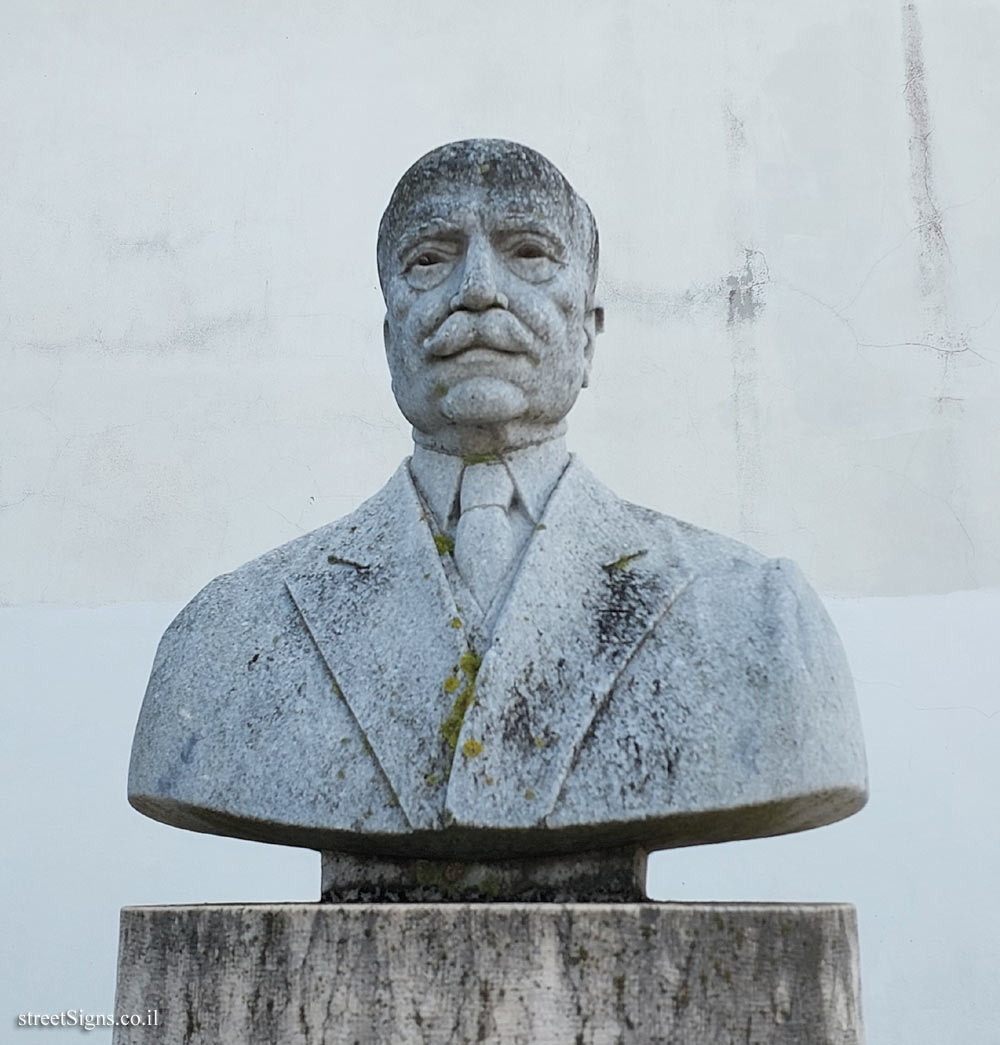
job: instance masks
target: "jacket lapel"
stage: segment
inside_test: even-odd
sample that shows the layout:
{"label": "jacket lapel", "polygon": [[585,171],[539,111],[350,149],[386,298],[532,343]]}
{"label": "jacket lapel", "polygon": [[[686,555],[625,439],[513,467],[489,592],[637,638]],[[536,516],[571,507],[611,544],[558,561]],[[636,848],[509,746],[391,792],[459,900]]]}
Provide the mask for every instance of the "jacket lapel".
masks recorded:
{"label": "jacket lapel", "polygon": [[345,699],[411,825],[416,829],[439,827],[450,753],[440,731],[455,697],[446,690],[446,680],[456,678],[466,645],[453,597],[405,461],[387,485],[348,519],[332,527],[325,567],[314,573],[286,578],[286,585],[333,678],[333,699]]}
{"label": "jacket lapel", "polygon": [[476,679],[476,701],[464,720],[445,805],[458,823],[526,827],[542,822],[555,804],[583,738],[638,648],[691,580],[692,571],[675,562],[669,539],[657,539],[647,512],[616,498],[573,458],[551,497],[541,527],[536,531],[509,594]]}

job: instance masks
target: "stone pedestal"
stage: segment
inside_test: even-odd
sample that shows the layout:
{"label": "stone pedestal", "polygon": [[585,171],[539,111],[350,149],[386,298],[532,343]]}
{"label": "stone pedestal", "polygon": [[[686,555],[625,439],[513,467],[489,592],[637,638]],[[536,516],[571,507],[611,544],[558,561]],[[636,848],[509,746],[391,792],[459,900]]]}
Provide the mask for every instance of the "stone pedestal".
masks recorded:
{"label": "stone pedestal", "polygon": [[613,903],[646,901],[647,852],[633,847],[574,853],[570,856],[543,856],[474,861],[397,859],[332,852],[322,852],[321,901],[328,903],[464,903],[468,902],[559,903]]}
{"label": "stone pedestal", "polygon": [[518,1045],[633,1043],[683,1045],[859,1045],[862,1041],[855,909],[848,905],[618,903],[614,904],[443,904],[295,904],[125,908],[122,913],[116,1012],[158,1011],[158,1027],[118,1028],[114,1045],[264,1045],[331,1045],[335,1043],[500,1043]]}

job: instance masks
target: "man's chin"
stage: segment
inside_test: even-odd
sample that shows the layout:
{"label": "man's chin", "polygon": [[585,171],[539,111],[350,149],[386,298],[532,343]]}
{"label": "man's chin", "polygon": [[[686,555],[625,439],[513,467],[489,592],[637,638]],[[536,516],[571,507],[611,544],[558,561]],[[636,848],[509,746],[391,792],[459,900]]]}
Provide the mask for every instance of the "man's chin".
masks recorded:
{"label": "man's chin", "polygon": [[526,395],[519,387],[502,378],[477,376],[461,380],[452,385],[439,401],[440,412],[451,424],[483,426],[501,424],[515,420],[523,416],[529,405]]}

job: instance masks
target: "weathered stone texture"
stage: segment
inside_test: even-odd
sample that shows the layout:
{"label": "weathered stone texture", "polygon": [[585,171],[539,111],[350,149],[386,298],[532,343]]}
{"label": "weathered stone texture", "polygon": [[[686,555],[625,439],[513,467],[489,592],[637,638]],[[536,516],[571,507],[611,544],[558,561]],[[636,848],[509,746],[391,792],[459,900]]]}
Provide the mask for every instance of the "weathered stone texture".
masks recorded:
{"label": "weathered stone texture", "polygon": [[129,801],[143,813],[179,827],[373,858],[467,863],[553,857],[621,847],[656,849],[800,831],[848,817],[867,800],[867,772],[853,682],[840,642],[820,602],[794,564],[623,500],[592,476],[564,444],[565,419],[587,381],[604,310],[595,302],[599,240],[591,212],[549,160],[515,142],[476,139],[442,146],[411,167],[394,193],[379,235],[379,273],[386,301],[385,344],[396,403],[414,428],[415,452],[380,491],[344,519],[314,530],[211,582],[177,617],[160,643],[137,727],[129,776]]}
{"label": "weathered stone texture", "polygon": [[332,852],[322,852],[321,901],[333,903],[436,902],[502,902],[602,903],[646,900],[647,855],[642,849],[630,848],[581,852],[569,857],[542,857],[470,862],[391,859]]}
{"label": "weathered stone texture", "polygon": [[284,1045],[331,1045],[335,1043],[580,1043],[669,1043],[673,1045],[859,1045],[862,1041],[855,914],[850,905],[712,904],[246,905],[126,908],[122,914],[117,1011],[159,1009],[160,1027],[119,1029],[114,1045],[222,1045],[272,1042]]}

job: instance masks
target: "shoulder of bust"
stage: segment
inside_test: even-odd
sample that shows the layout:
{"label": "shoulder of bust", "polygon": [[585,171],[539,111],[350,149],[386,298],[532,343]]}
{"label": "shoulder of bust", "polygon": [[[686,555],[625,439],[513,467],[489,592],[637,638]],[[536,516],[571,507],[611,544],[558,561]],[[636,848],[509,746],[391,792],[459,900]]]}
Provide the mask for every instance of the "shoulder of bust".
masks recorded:
{"label": "shoulder of bust", "polygon": [[669,558],[672,566],[680,565],[699,573],[720,572],[735,569],[750,569],[764,566],[772,561],[756,550],[737,540],[619,497],[592,474],[578,459],[574,458],[572,467],[566,474],[600,509],[599,514],[614,522],[632,542],[648,545],[650,552],[660,551]]}

